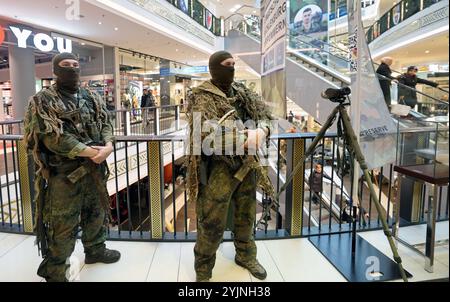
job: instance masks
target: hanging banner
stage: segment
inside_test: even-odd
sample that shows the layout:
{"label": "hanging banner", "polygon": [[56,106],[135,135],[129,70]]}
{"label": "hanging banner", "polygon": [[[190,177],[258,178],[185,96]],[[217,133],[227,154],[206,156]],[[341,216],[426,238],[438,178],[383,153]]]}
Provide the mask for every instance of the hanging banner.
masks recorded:
{"label": "hanging banner", "polygon": [[287,0],[263,0],[261,3],[261,34],[262,38],[261,42],[262,86],[262,95],[263,99],[272,109],[272,114],[277,117],[286,118],[286,89],[285,66],[286,43],[287,21]]}
{"label": "hanging banner", "polygon": [[[353,0],[349,0],[348,10],[349,12],[349,36],[350,64],[352,96],[352,105],[351,109],[352,117],[352,122],[355,132],[360,132],[360,144],[367,163],[370,169],[375,169],[394,162],[396,154],[396,134],[397,130],[384,99],[380,85],[374,69],[368,45],[365,38],[362,22]],[[356,4],[361,2],[356,0]]]}

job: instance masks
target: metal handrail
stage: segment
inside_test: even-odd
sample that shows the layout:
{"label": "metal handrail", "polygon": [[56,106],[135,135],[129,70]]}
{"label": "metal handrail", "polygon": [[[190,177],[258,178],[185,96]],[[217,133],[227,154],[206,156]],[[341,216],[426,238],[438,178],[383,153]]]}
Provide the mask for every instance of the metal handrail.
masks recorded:
{"label": "metal handrail", "polygon": [[6,125],[19,124],[23,122],[25,120],[21,119],[19,120],[6,120],[0,121],[0,125]]}
{"label": "metal handrail", "polygon": [[[448,102],[443,101],[426,94],[420,91],[403,84],[399,83],[397,83],[397,85],[408,90],[415,92],[418,94],[422,95],[435,101],[444,105],[448,106]],[[392,79],[377,73],[377,76],[384,79],[392,81],[393,80],[396,78]]]}

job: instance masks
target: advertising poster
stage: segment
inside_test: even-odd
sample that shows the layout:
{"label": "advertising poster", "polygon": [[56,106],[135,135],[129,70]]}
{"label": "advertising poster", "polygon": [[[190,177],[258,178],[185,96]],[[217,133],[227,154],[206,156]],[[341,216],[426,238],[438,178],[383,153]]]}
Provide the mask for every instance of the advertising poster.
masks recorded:
{"label": "advertising poster", "polygon": [[206,8],[205,13],[205,22],[206,28],[210,31],[214,30],[213,29],[213,17],[212,13],[208,10]]}
{"label": "advertising poster", "polygon": [[201,4],[199,0],[193,0],[193,7],[192,16],[194,20],[203,26],[205,26],[204,14],[205,10],[204,6]]}
{"label": "advertising poster", "polygon": [[328,0],[290,0],[289,21],[289,32],[292,37],[307,36],[327,43],[328,37]]}
{"label": "advertising poster", "polygon": [[190,6],[191,8],[190,4],[191,0],[177,0],[177,7],[186,14],[189,15],[190,15],[190,10],[191,12]]}
{"label": "advertising poster", "polygon": [[262,38],[261,49],[262,79],[262,96],[264,101],[271,107],[273,115],[280,118],[286,118],[286,97],[285,64],[287,21],[287,0],[263,0],[261,3],[261,20],[262,30],[261,34]]}
{"label": "advertising poster", "polygon": [[401,3],[400,3],[392,8],[390,16],[391,16],[391,27],[398,25],[402,20],[401,19]]}
{"label": "advertising poster", "polygon": [[328,42],[328,0],[290,0],[289,23],[289,31],[290,37],[289,39],[290,47],[296,50],[309,49],[312,47],[323,48],[324,44]]}
{"label": "advertising poster", "polygon": [[218,36],[221,36],[222,34],[222,21],[221,19],[214,16],[213,15],[214,29],[214,34]]}

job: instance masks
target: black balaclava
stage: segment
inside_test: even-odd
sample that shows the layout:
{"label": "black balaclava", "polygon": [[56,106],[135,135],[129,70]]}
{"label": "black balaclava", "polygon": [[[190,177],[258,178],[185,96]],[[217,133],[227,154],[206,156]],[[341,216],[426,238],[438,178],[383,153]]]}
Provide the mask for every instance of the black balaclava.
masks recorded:
{"label": "black balaclava", "polygon": [[80,84],[80,68],[63,67],[59,66],[60,62],[66,59],[70,59],[78,61],[78,58],[74,54],[68,53],[62,53],[57,55],[53,59],[53,72],[57,77],[56,81],[58,89],[74,94],[78,91]]}
{"label": "black balaclava", "polygon": [[222,90],[224,93],[228,93],[230,91],[231,85],[234,81],[235,68],[233,67],[220,65],[223,61],[233,57],[231,54],[225,51],[220,51],[215,53],[210,57],[209,61],[209,65],[210,73],[212,77],[212,83]]}

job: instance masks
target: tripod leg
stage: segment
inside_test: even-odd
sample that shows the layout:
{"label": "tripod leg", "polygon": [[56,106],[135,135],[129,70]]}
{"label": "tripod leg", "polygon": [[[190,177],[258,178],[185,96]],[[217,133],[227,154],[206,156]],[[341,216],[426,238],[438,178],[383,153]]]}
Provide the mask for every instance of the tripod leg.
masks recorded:
{"label": "tripod leg", "polygon": [[388,240],[394,259],[398,265],[401,276],[404,281],[408,282],[404,269],[403,269],[401,257],[399,256],[398,251],[393,239],[392,234],[390,230],[386,221],[386,214],[384,210],[381,205],[376,192],[373,185],[365,159],[363,155],[356,136],[352,127],[349,115],[343,106],[340,111],[340,114],[343,120],[344,132],[347,138],[349,145],[352,149],[359,164],[364,173],[364,177],[368,185],[372,199],[373,200],[379,216],[380,221],[381,221],[384,233]]}
{"label": "tripod leg", "polygon": [[298,163],[294,168],[290,175],[286,179],[284,184],[277,193],[275,197],[276,202],[279,202],[279,198],[281,194],[287,187],[298,172],[303,163],[312,153],[319,142],[323,139],[325,135],[328,130],[333,124],[339,111],[340,104],[332,112],[329,116],[316,137],[303,156],[298,162]]}

